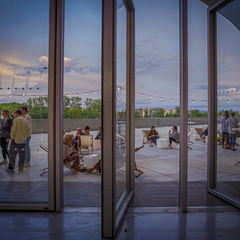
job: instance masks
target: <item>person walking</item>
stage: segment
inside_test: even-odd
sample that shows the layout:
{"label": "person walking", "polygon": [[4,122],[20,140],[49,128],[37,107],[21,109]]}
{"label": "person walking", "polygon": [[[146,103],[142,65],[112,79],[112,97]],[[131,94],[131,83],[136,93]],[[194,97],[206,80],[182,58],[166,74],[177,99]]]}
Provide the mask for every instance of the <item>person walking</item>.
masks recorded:
{"label": "person walking", "polygon": [[234,130],[235,127],[236,129],[238,125],[238,121],[235,117],[234,118],[235,114],[233,111],[230,115],[231,117],[226,120],[226,124],[228,135],[229,133],[229,137],[231,144],[231,149],[234,151],[236,151],[235,145],[236,141],[236,130]]}
{"label": "person walking", "polygon": [[[24,167],[30,167],[30,160],[31,156],[30,145],[31,135],[28,137],[27,138],[25,142],[25,162]],[[22,110],[22,114],[23,116],[28,122],[30,129],[30,135],[32,132],[32,120],[30,116],[28,114],[28,107],[24,106],[23,105],[20,109]]]}
{"label": "person walking", "polygon": [[1,136],[1,143],[3,159],[4,159],[0,164],[6,164],[8,163],[7,159],[7,155],[9,159],[8,149],[7,151],[9,141],[10,139],[10,135],[11,129],[13,122],[12,118],[10,116],[9,110],[5,109],[3,111],[3,118],[0,124]]}
{"label": "person walking", "polygon": [[22,115],[22,110],[18,109],[17,111],[16,109],[16,117],[13,121],[13,123],[10,135],[11,137],[11,141],[9,153],[9,165],[7,169],[4,170],[7,172],[14,172],[16,155],[19,154],[18,171],[22,172],[24,168],[25,154],[25,143],[26,139],[30,136],[30,129],[29,125],[27,121]]}
{"label": "person walking", "polygon": [[226,135],[226,142],[229,143],[229,138],[227,130],[226,122],[229,117],[229,115],[228,111],[225,111],[223,117],[221,118],[221,122],[222,138],[222,148],[224,148],[224,143],[225,137]]}

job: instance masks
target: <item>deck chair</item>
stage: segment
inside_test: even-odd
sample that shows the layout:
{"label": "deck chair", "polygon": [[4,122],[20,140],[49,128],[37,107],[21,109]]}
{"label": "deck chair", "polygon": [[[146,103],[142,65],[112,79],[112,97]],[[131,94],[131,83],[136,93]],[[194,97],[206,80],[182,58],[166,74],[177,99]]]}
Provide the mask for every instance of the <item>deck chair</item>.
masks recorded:
{"label": "deck chair", "polygon": [[[77,172],[72,168],[71,167],[71,166],[74,161],[75,160],[68,162],[63,164],[63,165],[76,174]],[[44,174],[48,173],[48,168],[44,168],[40,170],[40,176],[44,175]],[[41,143],[40,146],[44,151],[48,152],[48,148],[44,145]],[[83,160],[83,156],[80,156],[80,160],[84,161]]]}
{"label": "deck chair", "polygon": [[80,153],[80,152],[84,153],[88,153],[88,155],[91,155],[93,151],[93,135],[80,135],[81,141],[81,146],[78,152]]}
{"label": "deck chair", "polygon": [[[172,147],[172,149],[179,145],[181,143],[173,142]],[[194,133],[190,132],[189,131],[187,138],[188,143],[189,142],[190,136]],[[188,148],[192,150],[193,149],[189,146],[187,146]]]}
{"label": "deck chair", "polygon": [[[145,172],[142,171],[137,167],[136,160],[135,161],[135,178],[137,178]],[[142,147],[135,148],[135,153],[140,150],[140,149],[144,147],[144,145],[140,146]]]}
{"label": "deck chair", "polygon": [[126,144],[126,140],[125,136],[118,133],[116,133],[116,138],[117,146]]}
{"label": "deck chair", "polygon": [[194,128],[196,132],[196,139],[194,140],[200,140],[201,139],[204,143],[205,141],[204,137],[202,137],[202,135],[205,130],[202,128]]}
{"label": "deck chair", "polygon": [[[147,134],[151,131],[149,130],[142,130],[143,136],[143,143],[141,144],[145,144],[148,143],[151,147],[151,142],[148,141],[148,139]],[[147,141],[144,141],[145,140]]]}
{"label": "deck chair", "polygon": [[71,131],[71,132],[74,136],[75,137],[77,135],[77,131]]}

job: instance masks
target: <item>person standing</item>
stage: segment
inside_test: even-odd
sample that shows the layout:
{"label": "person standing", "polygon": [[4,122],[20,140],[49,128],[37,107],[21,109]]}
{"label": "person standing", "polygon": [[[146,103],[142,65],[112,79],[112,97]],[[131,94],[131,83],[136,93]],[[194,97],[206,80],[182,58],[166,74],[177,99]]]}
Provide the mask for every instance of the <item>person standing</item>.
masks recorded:
{"label": "person standing", "polygon": [[233,130],[233,128],[237,128],[238,125],[238,121],[235,117],[234,118],[235,114],[233,111],[230,115],[231,117],[226,120],[226,124],[228,135],[229,133],[229,137],[231,144],[231,149],[234,151],[236,151],[235,145],[236,141],[236,130]]}
{"label": "person standing", "polygon": [[0,164],[6,164],[8,163],[7,159],[7,155],[9,159],[9,157],[8,150],[7,152],[8,144],[10,139],[10,135],[11,129],[13,122],[12,118],[10,116],[9,110],[5,109],[3,111],[3,118],[0,124],[1,136],[1,143],[3,159],[4,159]]}
{"label": "person standing", "polygon": [[[31,156],[30,147],[31,134],[29,138],[28,136],[25,143],[25,162],[24,167],[30,167],[30,160]],[[23,117],[27,120],[30,128],[30,135],[32,132],[32,120],[30,116],[28,114],[28,108],[26,106],[22,106],[21,108]]]}
{"label": "person standing", "polygon": [[225,111],[223,117],[221,118],[221,122],[222,138],[222,148],[224,148],[224,143],[225,137],[226,135],[226,139],[227,143],[229,143],[229,139],[227,129],[226,122],[229,117],[229,115],[228,111]]}
{"label": "person standing", "polygon": [[7,169],[4,170],[7,172],[14,172],[16,155],[19,154],[18,171],[22,172],[24,168],[25,154],[25,143],[26,139],[30,136],[30,129],[29,125],[27,121],[22,115],[22,110],[18,109],[17,111],[16,109],[16,117],[13,121],[13,123],[10,135],[11,137],[11,141],[9,153],[9,165]]}

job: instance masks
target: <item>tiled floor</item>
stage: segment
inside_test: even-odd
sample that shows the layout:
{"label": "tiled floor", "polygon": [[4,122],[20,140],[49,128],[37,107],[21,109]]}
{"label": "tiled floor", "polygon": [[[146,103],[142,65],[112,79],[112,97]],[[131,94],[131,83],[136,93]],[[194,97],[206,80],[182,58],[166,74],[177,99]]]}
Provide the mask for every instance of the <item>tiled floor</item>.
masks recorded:
{"label": "tiled floor", "polygon": [[[191,211],[187,213],[180,213],[176,211],[150,213],[152,212],[138,212],[134,209],[130,209],[126,215],[120,230],[115,239],[128,240],[158,240],[162,239],[166,240],[198,239],[205,240],[238,240],[240,235],[240,212],[235,209],[220,211]],[[100,213],[80,213],[76,212],[54,213],[18,212],[1,212],[0,219],[0,224],[1,240],[7,240],[11,239],[18,240],[36,239],[45,240],[79,239],[90,240],[101,239],[101,234]]]}

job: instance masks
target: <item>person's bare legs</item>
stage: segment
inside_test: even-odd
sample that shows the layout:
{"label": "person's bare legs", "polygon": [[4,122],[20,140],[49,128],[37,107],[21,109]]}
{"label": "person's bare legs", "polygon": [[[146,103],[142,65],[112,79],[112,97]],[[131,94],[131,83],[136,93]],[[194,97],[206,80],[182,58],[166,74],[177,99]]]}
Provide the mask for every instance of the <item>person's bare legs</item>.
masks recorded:
{"label": "person's bare legs", "polygon": [[95,169],[95,165],[94,167],[90,168],[87,169],[87,172],[90,173]]}

